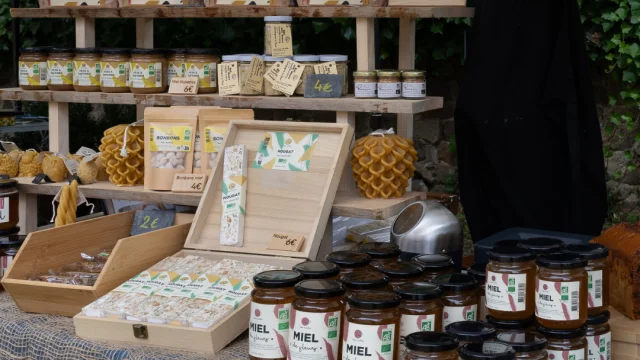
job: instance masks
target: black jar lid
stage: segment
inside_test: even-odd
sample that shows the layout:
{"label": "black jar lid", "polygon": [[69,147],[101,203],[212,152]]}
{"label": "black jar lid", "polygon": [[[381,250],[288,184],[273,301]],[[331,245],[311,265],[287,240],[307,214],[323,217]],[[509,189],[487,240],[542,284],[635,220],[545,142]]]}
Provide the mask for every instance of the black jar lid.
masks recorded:
{"label": "black jar lid", "polygon": [[602,324],[607,323],[610,318],[610,312],[608,310],[596,315],[589,315],[588,318],[586,322],[587,325],[598,325]]}
{"label": "black jar lid", "polygon": [[494,243],[494,248],[503,247],[518,247],[518,244],[524,240],[516,239],[503,239],[505,240],[500,240]]}
{"label": "black jar lid", "polygon": [[76,48],[76,51],[74,51],[78,54],[86,54],[101,53],[103,49],[99,48]]}
{"label": "black jar lid", "polygon": [[582,327],[574,329],[565,330],[561,330],[551,329],[540,326],[537,329],[539,333],[540,333],[547,339],[551,338],[556,339],[571,339],[586,336],[586,327]]}
{"label": "black jar lid", "polygon": [[295,292],[297,296],[319,299],[326,299],[345,295],[345,289],[342,283],[332,280],[304,280],[295,285]]}
{"label": "black jar lid", "polygon": [[165,53],[170,54],[185,54],[187,53],[187,49],[185,48],[172,48],[168,49],[165,49]]}
{"label": "black jar lid", "polygon": [[160,49],[155,49],[139,48],[135,48],[130,50],[131,55],[132,54],[139,55],[164,55],[165,51],[166,50]]}
{"label": "black jar lid", "polygon": [[291,269],[301,273],[304,279],[325,279],[333,277],[339,274],[340,269],[338,265],[327,261],[306,261],[296,265]]}
{"label": "black jar lid", "polygon": [[515,359],[515,352],[513,348],[503,343],[495,341],[489,341],[482,343],[470,343],[465,345],[460,349],[459,356],[462,360],[511,360]]}
{"label": "black jar lid", "polygon": [[75,53],[77,49],[73,48],[57,48],[55,47],[50,49],[49,53]]}
{"label": "black jar lid", "polygon": [[369,264],[372,258],[368,255],[363,253],[352,251],[337,251],[331,253],[326,256],[326,260],[344,268],[356,268],[365,266]]}
{"label": "black jar lid", "polygon": [[377,272],[369,272],[361,271],[359,272],[353,272],[345,275],[340,279],[348,289],[355,290],[376,290],[385,288],[388,284],[388,278],[384,274]]}
{"label": "black jar lid", "polygon": [[422,267],[414,263],[408,262],[394,262],[390,263],[385,263],[378,266],[377,269],[380,272],[384,274],[390,279],[396,279],[413,278],[420,277],[424,271]]}
{"label": "black jar lid", "polygon": [[582,268],[587,265],[587,260],[579,255],[572,254],[566,253],[556,253],[554,254],[542,255],[536,260],[536,264],[541,267],[552,269],[557,269],[561,270]]}
{"label": "black jar lid", "polygon": [[374,259],[380,259],[398,257],[401,253],[399,246],[395,244],[387,242],[371,242],[361,246],[359,251],[367,254]]}
{"label": "black jar lid", "polygon": [[405,345],[408,349],[413,351],[433,353],[455,350],[459,345],[459,341],[454,337],[448,334],[439,332],[422,331],[409,334],[405,338]]}
{"label": "black jar lid", "polygon": [[498,334],[496,340],[512,347],[516,353],[524,353],[544,350],[547,346],[548,342],[541,334],[531,331],[511,331]]}
{"label": "black jar lid", "polygon": [[450,256],[442,254],[421,254],[423,255],[418,255],[413,258],[412,261],[416,262],[426,270],[448,268],[455,267],[455,264]]}
{"label": "black jar lid", "polygon": [[215,55],[220,53],[219,49],[213,48],[188,48],[186,52],[187,55]]}
{"label": "black jar lid", "polygon": [[36,47],[25,47],[20,49],[21,54],[32,53],[49,53],[53,47],[49,46],[40,46]]}
{"label": "black jar lid", "polygon": [[486,321],[493,325],[498,329],[509,330],[517,330],[528,329],[533,327],[535,322],[535,318],[533,315],[531,318],[519,320],[503,320],[497,319],[489,315],[486,316]]}
{"label": "black jar lid", "polygon": [[371,310],[394,308],[400,304],[400,297],[395,293],[387,291],[371,291],[367,292],[361,292],[350,295],[348,299],[348,304],[352,307]]}
{"label": "black jar lid", "polygon": [[254,276],[254,283],[256,287],[261,288],[283,288],[292,287],[302,280],[302,274],[296,271],[290,270],[270,270],[258,274]]}
{"label": "black jar lid", "polygon": [[520,262],[531,261],[536,258],[536,254],[532,251],[523,248],[515,247],[497,247],[493,249],[488,251],[487,254],[489,260],[501,262]]}
{"label": "black jar lid", "polygon": [[486,268],[487,264],[485,263],[475,263],[467,270],[467,274],[468,274],[474,277],[474,278],[480,285],[485,284],[486,280]]}
{"label": "black jar lid", "polygon": [[441,275],[435,278],[434,282],[439,285],[443,290],[448,291],[461,291],[472,290],[476,289],[478,285],[476,281],[472,276],[467,274],[452,273],[448,274]]}
{"label": "black jar lid", "polygon": [[556,238],[544,237],[536,237],[520,241],[517,246],[521,248],[526,249],[532,251],[538,255],[552,253],[560,251],[566,244],[561,240]]}
{"label": "black jar lid", "polygon": [[102,54],[113,54],[115,55],[120,54],[124,54],[128,55],[131,51],[131,49],[127,48],[105,48],[103,49],[102,50]]}
{"label": "black jar lid", "polygon": [[493,339],[496,335],[496,329],[492,324],[479,321],[461,321],[450,324],[445,327],[446,332],[454,336],[461,341],[481,342]]}
{"label": "black jar lid", "polygon": [[27,235],[18,235],[19,227],[15,227],[7,231],[14,231],[10,233],[4,232],[0,232],[0,248],[19,248],[23,244],[26,239]]}
{"label": "black jar lid", "polygon": [[440,298],[442,291],[438,285],[432,283],[424,282],[417,282],[413,283],[407,283],[401,284],[395,287],[395,291],[402,299],[407,300],[415,300],[419,301],[424,300],[431,300]]}
{"label": "black jar lid", "polygon": [[583,244],[579,245],[568,245],[562,252],[579,255],[583,257],[588,260],[592,260],[604,258],[608,257],[609,253],[609,249],[599,244]]}
{"label": "black jar lid", "polygon": [[14,179],[0,179],[0,189],[6,189],[8,188],[17,187],[18,181]]}

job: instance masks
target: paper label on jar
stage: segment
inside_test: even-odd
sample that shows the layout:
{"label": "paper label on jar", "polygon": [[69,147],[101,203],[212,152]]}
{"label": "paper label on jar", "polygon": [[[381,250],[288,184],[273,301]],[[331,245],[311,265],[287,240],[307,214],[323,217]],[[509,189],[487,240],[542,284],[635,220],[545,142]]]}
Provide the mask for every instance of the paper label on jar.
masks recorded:
{"label": "paper label on jar", "polygon": [[180,77],[185,77],[186,69],[186,63],[184,62],[178,62],[168,61],[167,66],[167,80],[169,84],[173,78],[175,77],[182,78]]}
{"label": "paper label on jar", "polygon": [[274,24],[268,28],[271,30],[271,52],[272,56],[277,57],[284,57],[293,55],[292,45],[291,24]]}
{"label": "paper label on jar", "polygon": [[191,126],[171,126],[151,125],[150,130],[149,147],[151,151],[189,152],[192,148],[192,142],[193,130]]}
{"label": "paper label on jar", "polygon": [[215,61],[210,63],[186,63],[186,77],[195,77],[199,78],[200,82],[200,88],[207,88],[216,87],[216,76],[217,70]]}
{"label": "paper label on jar", "polygon": [[123,87],[127,87],[129,83],[129,62],[101,62],[101,70],[100,85],[104,87],[118,88]]}
{"label": "paper label on jar", "polygon": [[588,271],[588,308],[601,307],[603,304],[603,274],[601,270],[595,271]]}
{"label": "paper label on jar", "polygon": [[405,337],[412,333],[416,332],[425,331],[435,331],[435,314],[431,314],[427,315],[402,315],[400,325],[400,330],[399,353],[403,354],[406,348],[404,344],[405,344]]}
{"label": "paper label on jar", "polygon": [[6,223],[10,221],[10,202],[9,197],[0,197],[0,223]]}
{"label": "paper label on jar", "polygon": [[313,133],[266,132],[262,141],[258,147],[258,151],[255,159],[253,163],[253,168],[269,169],[289,171],[308,171],[315,147],[315,145],[320,135]]}
{"label": "paper label on jar", "polygon": [[402,96],[408,98],[424,98],[426,95],[426,82],[415,83],[407,82],[402,82]]}
{"label": "paper label on jar", "polygon": [[5,255],[0,257],[0,278],[5,277],[3,276],[7,273],[8,269],[12,262],[14,257],[9,255]]}
{"label": "paper label on jar", "polygon": [[580,285],[580,281],[566,282],[555,282],[540,280],[536,280],[536,316],[543,319],[552,320],[579,320],[580,298],[579,300]]}
{"label": "paper label on jar", "polygon": [[321,64],[314,65],[314,70],[315,74],[338,74],[337,69],[337,67],[335,61],[330,61],[332,62],[319,63]]}
{"label": "paper label on jar", "polygon": [[162,63],[159,62],[155,63],[145,62],[131,62],[130,77],[130,87],[135,88],[159,88],[163,87],[162,77],[163,75]]}
{"label": "paper label on jar", "polygon": [[377,84],[376,82],[366,83],[360,83],[356,82],[354,85],[354,94],[356,98],[363,97],[361,98],[368,97],[376,97],[377,95]]}
{"label": "paper label on jar", "polygon": [[224,141],[224,137],[226,132],[226,127],[214,126],[205,126],[205,151],[208,153],[215,153],[220,151],[222,147]]}
{"label": "paper label on jar", "polygon": [[565,351],[557,350],[551,350],[547,349],[548,359],[551,360],[588,360],[585,357],[584,349],[576,350]]}
{"label": "paper label on jar", "polygon": [[289,96],[293,94],[296,88],[301,82],[301,77],[304,71],[305,66],[301,64],[288,59],[285,59],[277,75],[275,81],[271,84],[273,85],[273,89],[281,92]]}
{"label": "paper label on jar", "polygon": [[341,325],[342,311],[333,312],[315,313],[299,311],[292,308],[291,311],[289,336],[288,340],[290,360],[315,360],[338,359],[339,335],[339,330]]}
{"label": "paper label on jar", "polygon": [[239,94],[240,90],[240,85],[238,73],[238,62],[233,61],[229,62],[225,62],[221,63],[218,67],[219,95],[228,95]]}
{"label": "paper label on jar", "polygon": [[60,62],[56,60],[47,60],[48,74],[48,83],[54,85],[69,85],[73,84],[73,61]]}
{"label": "paper label on jar", "polygon": [[281,62],[276,62],[268,68],[265,72],[264,79],[270,83],[270,84],[274,84],[276,80],[277,76],[280,71],[280,69],[283,65],[283,63]]}
{"label": "paper label on jar", "polygon": [[342,360],[368,360],[372,359],[381,360],[394,360],[395,334],[395,324],[381,325],[362,325],[346,321],[343,328]]}
{"label": "paper label on jar", "polygon": [[466,306],[445,306],[443,310],[443,321],[442,326],[443,328],[452,323],[462,321],[477,321],[477,304]]}
{"label": "paper label on jar", "polygon": [[249,355],[254,357],[275,359],[280,358],[286,358],[288,353],[288,342],[290,327],[289,323],[290,321],[291,303],[270,305],[253,302],[251,304],[249,335]]}
{"label": "paper label on jar", "polygon": [[47,62],[41,62],[19,61],[19,85],[24,86],[47,86]]}
{"label": "paper label on jar", "polygon": [[611,331],[601,335],[591,336],[586,336],[588,344],[588,360],[612,360],[611,349]]}
{"label": "paper label on jar", "polygon": [[73,80],[74,85],[85,86],[99,86],[100,84],[101,65],[100,62],[73,61]]}
{"label": "paper label on jar", "polygon": [[377,84],[378,88],[378,98],[397,98],[401,96],[401,82],[391,83],[379,83]]}
{"label": "paper label on jar", "polygon": [[264,60],[258,57],[253,56],[250,64],[249,65],[249,73],[245,83],[245,87],[246,86],[253,91],[261,93],[262,92],[264,72],[265,70],[265,64]]}
{"label": "paper label on jar", "polygon": [[491,309],[502,311],[524,311],[526,307],[526,274],[512,274],[500,273],[488,271],[485,288],[486,300],[486,306]]}

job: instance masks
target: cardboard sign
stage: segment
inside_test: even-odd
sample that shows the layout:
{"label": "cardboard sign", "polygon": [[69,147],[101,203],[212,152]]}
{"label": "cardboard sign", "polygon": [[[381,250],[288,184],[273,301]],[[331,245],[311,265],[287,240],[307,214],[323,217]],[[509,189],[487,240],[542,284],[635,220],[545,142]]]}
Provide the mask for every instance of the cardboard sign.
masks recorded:
{"label": "cardboard sign", "polygon": [[172,186],[171,191],[181,193],[196,193],[203,192],[206,184],[207,179],[207,175],[203,174],[176,174]]}
{"label": "cardboard sign", "polygon": [[271,32],[270,37],[271,35],[272,57],[285,57],[293,55],[292,44],[291,26],[289,26],[282,24],[276,24],[271,26],[270,25]]}
{"label": "cardboard sign", "polygon": [[258,92],[262,92],[263,83],[265,68],[265,63],[263,59],[255,56],[253,56],[251,61],[250,66],[249,76],[246,81],[246,86],[252,90]]}
{"label": "cardboard sign", "polygon": [[276,81],[272,84],[274,90],[280,91],[289,96],[293,95],[294,91],[301,81],[301,77],[304,71],[305,66],[301,64],[288,59],[285,59],[276,77]]}
{"label": "cardboard sign", "polygon": [[181,78],[175,77],[171,79],[168,93],[172,94],[176,94],[193,95],[197,94],[199,87],[199,78],[195,77],[189,77]]}
{"label": "cardboard sign", "polygon": [[131,228],[130,235],[133,236],[169,227],[173,225],[176,212],[164,210],[145,210],[143,211],[136,211],[134,219]]}
{"label": "cardboard sign", "polygon": [[304,98],[340,98],[342,95],[342,90],[344,79],[343,75],[312,74],[307,77],[304,93]]}
{"label": "cardboard sign", "polygon": [[314,70],[315,74],[338,74],[335,61],[331,61],[331,62],[322,63],[320,64],[314,65]]}
{"label": "cardboard sign", "polygon": [[296,252],[300,250],[306,238],[302,235],[292,234],[282,234],[274,233],[270,242],[267,249],[290,251]]}
{"label": "cardboard sign", "polygon": [[64,159],[64,163],[69,173],[73,175],[77,173],[77,169],[79,164],[79,162],[73,159]]}
{"label": "cardboard sign", "polygon": [[8,153],[15,150],[20,152],[20,148],[13,142],[9,141],[0,141],[0,143],[3,149]]}
{"label": "cardboard sign", "polygon": [[218,70],[219,94],[222,96],[227,95],[240,94],[240,85],[238,73],[238,62],[233,61],[231,62],[224,62],[218,65]]}

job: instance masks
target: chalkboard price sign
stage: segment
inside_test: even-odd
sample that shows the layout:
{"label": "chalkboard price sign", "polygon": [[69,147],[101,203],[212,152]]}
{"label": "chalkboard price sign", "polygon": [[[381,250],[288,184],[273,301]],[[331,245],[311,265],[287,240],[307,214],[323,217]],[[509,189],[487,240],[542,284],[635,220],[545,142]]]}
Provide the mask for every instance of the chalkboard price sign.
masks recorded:
{"label": "chalkboard price sign", "polygon": [[176,212],[164,210],[143,210],[141,211],[136,211],[130,233],[131,236],[133,236],[165,228],[173,225]]}
{"label": "chalkboard price sign", "polygon": [[307,77],[304,94],[305,98],[340,98],[342,94],[343,83],[344,79],[344,75],[326,74],[312,74]]}

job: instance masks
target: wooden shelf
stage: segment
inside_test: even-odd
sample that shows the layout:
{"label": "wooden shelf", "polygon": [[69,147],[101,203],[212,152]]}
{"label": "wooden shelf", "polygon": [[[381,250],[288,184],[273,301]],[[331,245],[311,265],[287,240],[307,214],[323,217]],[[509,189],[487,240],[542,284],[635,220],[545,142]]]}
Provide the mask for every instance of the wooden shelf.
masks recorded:
{"label": "wooden shelf", "polygon": [[[402,198],[385,200],[381,199],[369,199],[363,198],[358,195],[344,192],[338,192],[332,210],[332,215],[378,219],[385,219],[396,215],[408,204],[425,198],[425,194],[414,192],[405,194]],[[144,190],[143,186],[125,187],[118,187],[108,182],[98,182],[93,184],[80,186],[80,190],[86,198],[103,199],[112,199],[138,201],[167,203],[190,206],[198,206],[202,194],[182,194],[163,191],[156,191]],[[63,183],[44,183],[36,185],[32,183],[33,178],[14,178],[19,181],[18,188],[23,194],[56,195]]]}
{"label": "wooden shelf", "polygon": [[280,7],[258,6],[219,6],[217,7],[128,7],[118,8],[84,7],[26,8],[17,8],[11,9],[11,16],[15,18],[73,18],[77,17],[100,18],[260,18],[266,16],[289,16],[305,18],[451,18],[472,17],[474,13],[474,8],[462,7],[381,7],[357,6],[353,7],[341,6]]}
{"label": "wooden shelf", "polygon": [[166,106],[173,105],[196,106],[219,106],[235,108],[252,108],[331,111],[383,113],[414,114],[442,108],[443,104],[443,97],[429,97],[419,100],[356,99],[352,96],[328,99],[296,97],[242,96],[220,96],[216,94],[186,95],[175,95],[166,93],[146,95],[127,93],[80,92],[68,91],[28,91],[17,88],[0,89],[0,100],[37,101],[48,102],[71,103],[133,104],[139,104],[149,106]]}

